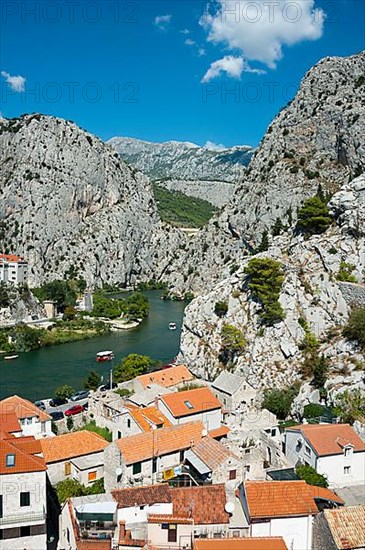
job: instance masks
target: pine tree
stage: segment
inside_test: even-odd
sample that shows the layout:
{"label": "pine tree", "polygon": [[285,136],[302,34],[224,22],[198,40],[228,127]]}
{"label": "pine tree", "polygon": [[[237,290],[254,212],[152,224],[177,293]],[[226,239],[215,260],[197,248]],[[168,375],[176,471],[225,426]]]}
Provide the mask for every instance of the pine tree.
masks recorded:
{"label": "pine tree", "polygon": [[274,225],[272,231],[273,236],[277,236],[280,235],[284,228],[284,226],[281,220],[282,219],[278,217],[276,220]]}
{"label": "pine tree", "polygon": [[256,248],[256,253],[264,252],[268,250],[269,246],[268,231],[266,230],[264,230],[261,241],[257,249]]}

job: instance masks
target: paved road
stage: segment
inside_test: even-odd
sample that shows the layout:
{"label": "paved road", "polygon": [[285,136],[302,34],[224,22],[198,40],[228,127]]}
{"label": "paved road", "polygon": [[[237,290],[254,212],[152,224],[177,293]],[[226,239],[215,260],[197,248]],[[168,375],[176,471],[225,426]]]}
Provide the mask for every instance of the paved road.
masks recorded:
{"label": "paved road", "polygon": [[77,401],[71,401],[69,400],[66,404],[56,407],[50,407],[49,404],[50,399],[44,399],[42,400],[44,403],[46,407],[46,412],[49,413],[58,411],[62,411],[63,412],[75,405],[79,404],[84,405],[88,402],[88,399],[89,398]]}

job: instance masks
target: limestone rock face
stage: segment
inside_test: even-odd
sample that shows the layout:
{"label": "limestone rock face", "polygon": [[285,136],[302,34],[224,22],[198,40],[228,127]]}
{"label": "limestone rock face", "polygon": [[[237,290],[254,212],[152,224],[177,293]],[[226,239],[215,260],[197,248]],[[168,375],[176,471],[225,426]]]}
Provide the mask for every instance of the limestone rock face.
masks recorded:
{"label": "limestone rock face", "polygon": [[30,321],[38,319],[43,319],[47,316],[43,306],[39,301],[27,288],[10,285],[6,285],[6,292],[9,298],[9,305],[0,309],[0,325],[5,326],[9,323],[17,323],[23,321]]}
{"label": "limestone rock face", "polygon": [[[351,371],[364,359],[354,344],[341,340],[341,328],[347,321],[351,306],[349,292],[343,293],[341,283],[337,278],[341,261],[345,261],[355,266],[353,273],[359,282],[356,288],[365,291],[363,276],[365,265],[365,242],[363,237],[348,231],[356,218],[363,227],[365,223],[363,212],[365,197],[355,191],[362,185],[360,177],[345,185],[333,198],[332,204],[337,204],[336,211],[340,213],[336,224],[329,228],[325,234],[313,236],[307,240],[300,236],[288,234],[274,238],[268,251],[255,256],[271,258],[282,263],[285,277],[280,296],[280,302],[285,312],[285,320],[271,327],[261,328],[257,314],[260,306],[252,297],[246,282],[245,267],[253,256],[243,257],[236,272],[215,286],[207,293],[197,297],[187,308],[181,342],[181,359],[190,364],[195,375],[210,380],[214,379],[222,367],[219,356],[222,348],[221,330],[225,323],[235,326],[245,334],[247,341],[246,350],[234,359],[233,370],[242,375],[256,388],[284,387],[298,379],[298,374],[303,357],[300,345],[305,335],[303,327],[305,320],[312,333],[321,341],[319,352],[329,357],[334,372]],[[213,312],[217,301],[225,301],[228,306],[228,313],[221,319]],[[345,205],[349,221],[344,225],[341,213]]]}
{"label": "limestone rock face", "polygon": [[[230,272],[243,256],[260,242],[264,229],[270,233],[277,218],[289,226],[295,221],[297,207],[307,198],[315,194],[320,183],[325,190],[332,193],[338,191],[344,184],[362,173],[365,168],[365,81],[365,52],[347,58],[329,57],[322,60],[306,74],[294,100],[280,112],[268,129],[249,166],[235,190],[233,198],[220,214],[216,215],[199,233],[191,243],[185,254],[178,257],[171,271],[171,284],[175,292],[182,293],[187,287],[199,294],[210,288],[212,284],[229,276]],[[359,180],[357,189],[352,188],[351,192],[343,188],[344,196],[335,200],[341,200],[342,216],[340,223],[347,225],[349,215],[355,227],[350,227],[351,231],[357,230],[358,223],[348,211],[345,199],[350,201],[363,193],[363,180]],[[334,211],[339,207],[333,201],[332,206]]]}
{"label": "limestone rock face", "polygon": [[162,186],[168,189],[182,192],[189,196],[196,197],[210,202],[214,205],[220,207],[227,203],[232,197],[235,186],[241,177],[253,154],[253,149],[249,146],[237,146],[230,148],[222,148],[200,147],[193,143],[173,141],[161,143],[154,143],[126,137],[115,137],[108,141],[128,164],[138,169]]}
{"label": "limestone rock face", "polygon": [[162,272],[173,255],[178,244],[185,239],[176,229],[163,227],[159,218],[148,178],[127,166],[112,148],[70,122],[61,119],[36,114],[10,120],[2,120],[0,124],[0,159],[2,168],[0,176],[0,237],[3,248],[26,257],[30,266],[30,285],[38,285],[45,281],[63,277],[68,272],[85,278],[89,284],[100,284],[104,282],[117,282],[127,285],[139,279],[149,279],[155,271]]}

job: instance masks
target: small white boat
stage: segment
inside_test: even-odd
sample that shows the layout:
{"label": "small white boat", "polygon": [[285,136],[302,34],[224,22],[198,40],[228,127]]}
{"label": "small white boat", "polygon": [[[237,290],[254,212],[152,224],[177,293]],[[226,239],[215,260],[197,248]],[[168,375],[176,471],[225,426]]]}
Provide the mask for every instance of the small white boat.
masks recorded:
{"label": "small white boat", "polygon": [[176,323],[172,323],[174,322],[170,323],[169,324],[169,330],[176,330],[177,328],[177,327]]}
{"label": "small white boat", "polygon": [[112,361],[114,358],[115,357],[113,351],[104,351],[96,354],[96,361],[99,362],[103,362]]}
{"label": "small white boat", "polygon": [[4,356],[4,360],[13,360],[19,357],[18,355],[13,355],[9,356]]}

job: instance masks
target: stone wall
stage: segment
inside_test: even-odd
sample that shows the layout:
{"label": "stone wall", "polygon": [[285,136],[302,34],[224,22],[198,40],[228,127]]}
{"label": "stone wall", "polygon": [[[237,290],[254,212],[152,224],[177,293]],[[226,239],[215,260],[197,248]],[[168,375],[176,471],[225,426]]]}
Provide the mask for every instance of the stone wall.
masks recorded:
{"label": "stone wall", "polygon": [[339,285],[342,294],[344,298],[348,305],[352,307],[365,307],[365,285],[358,284],[345,282],[340,282]]}
{"label": "stone wall", "polygon": [[316,516],[313,523],[313,531],[312,550],[337,550],[337,547],[334,542],[329,528],[323,512],[322,512]]}

